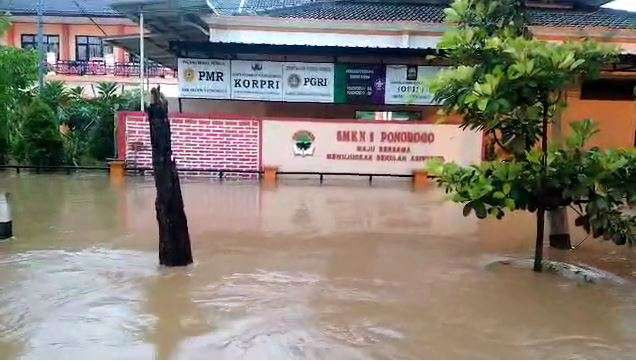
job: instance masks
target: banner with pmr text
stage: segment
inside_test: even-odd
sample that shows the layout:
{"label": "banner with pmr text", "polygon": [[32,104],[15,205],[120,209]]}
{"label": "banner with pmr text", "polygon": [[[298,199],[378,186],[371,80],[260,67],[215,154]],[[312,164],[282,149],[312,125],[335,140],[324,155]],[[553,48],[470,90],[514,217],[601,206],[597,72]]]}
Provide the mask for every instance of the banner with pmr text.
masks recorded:
{"label": "banner with pmr text", "polygon": [[186,98],[225,99],[230,99],[230,60],[204,59],[198,59],[178,58],[178,65],[179,96]]}

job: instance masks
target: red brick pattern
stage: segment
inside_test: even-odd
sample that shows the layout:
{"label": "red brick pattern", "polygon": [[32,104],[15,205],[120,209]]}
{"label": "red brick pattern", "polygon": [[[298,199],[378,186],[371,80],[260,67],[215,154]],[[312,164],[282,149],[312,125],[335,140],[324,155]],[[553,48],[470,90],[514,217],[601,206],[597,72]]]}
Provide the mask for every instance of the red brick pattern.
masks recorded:
{"label": "red brick pattern", "polygon": [[[257,120],[241,119],[227,119],[188,117],[176,117],[171,117],[172,149],[179,169],[259,170],[260,166],[260,125]],[[149,127],[146,118],[138,114],[125,114],[125,159],[128,167],[137,167],[148,168],[152,167]],[[210,172],[188,172],[192,175],[210,175]]]}

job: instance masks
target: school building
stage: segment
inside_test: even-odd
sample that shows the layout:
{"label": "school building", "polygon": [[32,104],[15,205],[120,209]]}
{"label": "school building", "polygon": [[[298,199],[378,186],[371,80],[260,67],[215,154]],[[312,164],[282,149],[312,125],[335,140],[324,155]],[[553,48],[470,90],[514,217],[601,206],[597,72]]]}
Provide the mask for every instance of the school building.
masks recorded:
{"label": "school building", "polygon": [[[465,164],[481,161],[484,154],[484,140],[482,134],[460,131],[455,117],[440,125],[436,106],[421,83],[447,65],[434,48],[448,25],[443,23],[443,11],[450,0],[403,0],[385,1],[363,0],[129,0],[110,3],[112,11],[129,21],[130,30],[139,25],[141,14],[145,23],[144,52],[152,62],[176,71],[176,94],[167,93],[172,114],[173,145],[178,165],[184,169],[260,170],[269,166],[290,172],[356,172],[374,174],[408,174],[423,166],[425,158],[439,157]],[[532,33],[538,38],[555,42],[588,38],[617,45],[622,49],[620,62],[604,70],[601,79],[583,82],[568,90],[568,107],[563,117],[564,132],[569,121],[594,118],[602,130],[591,143],[605,148],[634,147],[636,139],[636,106],[634,89],[636,84],[636,13],[603,8],[604,0],[528,1],[526,5]],[[118,156],[134,167],[149,167],[150,159],[148,129],[142,114],[125,113],[118,120]],[[139,34],[118,34],[104,38],[104,42],[129,54],[140,54]]]}

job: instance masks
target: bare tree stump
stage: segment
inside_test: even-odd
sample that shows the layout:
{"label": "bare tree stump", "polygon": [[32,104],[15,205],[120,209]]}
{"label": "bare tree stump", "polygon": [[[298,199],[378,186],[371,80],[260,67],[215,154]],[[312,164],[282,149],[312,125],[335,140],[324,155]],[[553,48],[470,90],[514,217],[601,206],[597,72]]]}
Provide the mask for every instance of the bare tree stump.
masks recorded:
{"label": "bare tree stump", "polygon": [[184,266],[193,262],[186,215],[185,214],[180,184],[175,162],[172,157],[171,144],[171,134],[166,102],[158,89],[152,89],[152,102],[148,109],[154,176],[157,194],[155,203],[156,213],[159,229],[159,260],[161,265],[170,266]]}

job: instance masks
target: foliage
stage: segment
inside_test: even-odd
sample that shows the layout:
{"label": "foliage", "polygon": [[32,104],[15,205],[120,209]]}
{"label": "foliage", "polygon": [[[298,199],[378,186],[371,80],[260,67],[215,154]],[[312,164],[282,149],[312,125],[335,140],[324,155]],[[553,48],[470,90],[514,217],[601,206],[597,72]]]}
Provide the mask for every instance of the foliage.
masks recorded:
{"label": "foliage", "polygon": [[521,0],[456,0],[446,12],[446,19],[457,27],[446,32],[438,46],[456,66],[443,71],[430,85],[435,100],[442,105],[444,112],[460,114],[463,118],[462,127],[474,130],[482,130],[502,138],[499,144],[517,156],[523,156],[524,152],[533,147],[541,135],[543,116],[551,117],[562,108],[562,91],[573,84],[581,76],[593,77],[598,75],[601,65],[614,59],[616,52],[613,48],[587,40],[560,44],[550,43],[530,38],[522,23]]}
{"label": "foliage", "polygon": [[57,165],[63,162],[63,144],[57,123],[55,114],[45,102],[36,97],[23,111],[20,117],[21,121],[17,132],[17,136],[14,145],[14,154],[19,160],[27,162],[29,164],[41,166]]}
{"label": "foliage", "polygon": [[19,49],[4,47],[0,47],[0,163],[6,163],[11,141],[10,137],[13,132],[15,125],[13,121],[17,115],[17,111],[21,104],[28,102],[29,94],[29,89],[37,77],[37,57],[34,52],[26,51]]}
{"label": "foliage", "polygon": [[[89,154],[96,159],[103,160],[114,155],[114,118],[117,111],[124,110],[131,110],[130,93],[125,92],[121,95],[117,95],[117,84],[104,82],[97,85],[98,96],[92,104],[95,108],[97,116],[94,120],[94,124],[89,131],[89,138],[90,138],[88,150]],[[135,110],[140,106],[137,104]]]}
{"label": "foliage", "polygon": [[0,35],[2,35],[7,31],[11,24],[11,23],[8,17],[8,14],[4,13],[5,14],[0,14]]}
{"label": "foliage", "polygon": [[[97,96],[93,98],[86,98],[82,87],[67,88],[63,82],[50,81],[41,90],[25,89],[22,93],[22,100],[15,105],[15,109],[19,110],[11,118],[11,127],[12,140],[10,148],[14,160],[27,163],[40,158],[41,152],[35,146],[44,142],[34,142],[28,143],[24,133],[25,129],[29,129],[31,123],[29,117],[33,115],[30,109],[34,106],[41,110],[42,103],[53,112],[53,116],[47,116],[59,130],[59,138],[63,143],[63,162],[67,164],[79,165],[101,161],[114,155],[114,119],[116,111],[125,110],[139,110],[139,98],[134,92],[125,92],[118,94],[117,83],[101,83],[97,85]],[[58,162],[58,154],[54,153],[52,157],[51,163]],[[35,80],[34,76],[30,81],[31,85]]]}
{"label": "foliage", "polygon": [[504,162],[487,162],[478,166],[461,167],[453,163],[444,164],[439,161],[431,161],[428,165],[429,173],[438,177],[438,184],[451,194],[453,201],[465,204],[463,212],[466,217],[473,211],[478,218],[486,218],[489,214],[501,219],[507,211],[521,210],[536,211],[539,206],[549,210],[559,206],[571,206],[579,216],[576,221],[576,226],[581,226],[595,237],[611,238],[616,244],[636,244],[636,217],[622,214],[620,209],[625,205],[636,205],[636,150],[620,150],[602,151],[598,149],[582,150],[585,142],[597,131],[590,119],[572,124],[573,132],[564,148],[554,148],[549,151],[547,161],[548,165],[547,172],[542,172],[542,154],[537,150],[530,150],[525,158]]}
{"label": "foliage", "polygon": [[[441,72],[430,86],[435,101],[440,102],[444,114],[454,113],[462,116],[462,128],[483,131],[492,136],[498,146],[513,155],[508,162],[486,162],[478,166],[465,167],[433,161],[427,166],[430,173],[439,177],[438,182],[455,201],[464,204],[464,216],[474,212],[477,217],[484,218],[491,215],[501,219],[507,211],[526,210],[537,213],[537,241],[535,257],[535,271],[541,271],[544,212],[568,205],[578,213],[576,224],[595,236],[610,238],[617,244],[632,244],[636,242],[636,217],[623,214],[623,207],[636,203],[636,153],[632,151],[602,151],[598,149],[584,150],[584,143],[598,131],[590,120],[572,124],[573,133],[564,147],[548,149],[548,123],[558,117],[564,106],[564,92],[581,78],[597,76],[604,64],[614,60],[617,53],[615,49],[587,40],[557,44],[533,39],[524,23],[523,0],[455,0],[446,12],[446,20],[455,26],[445,33],[438,46],[455,66]],[[541,139],[541,150],[537,149],[537,141]]]}
{"label": "foliage", "polygon": [[127,91],[122,92],[119,98],[119,110],[121,111],[125,110],[134,111],[141,111],[140,104],[140,95],[139,91],[125,90]]}
{"label": "foliage", "polygon": [[[97,96],[92,99],[84,98],[82,87],[68,88],[61,81],[49,81],[38,91],[34,87],[37,76],[37,52],[0,46],[0,164],[8,162],[11,155],[14,160],[21,162],[36,162],[35,165],[54,164],[62,161],[76,165],[87,160],[88,155],[99,161],[114,155],[114,117],[116,112],[122,110],[139,110],[139,96],[131,91],[118,94],[117,83],[101,83],[97,85]],[[0,14],[0,35],[11,25],[7,16]],[[64,157],[58,152],[59,141],[63,141]],[[44,126],[41,131],[36,130],[36,125]],[[59,133],[58,126],[64,131]]]}
{"label": "foliage", "polygon": [[54,112],[58,112],[68,105],[70,98],[69,94],[65,87],[64,82],[60,81],[50,81],[45,83],[38,95],[40,99],[50,107]]}

